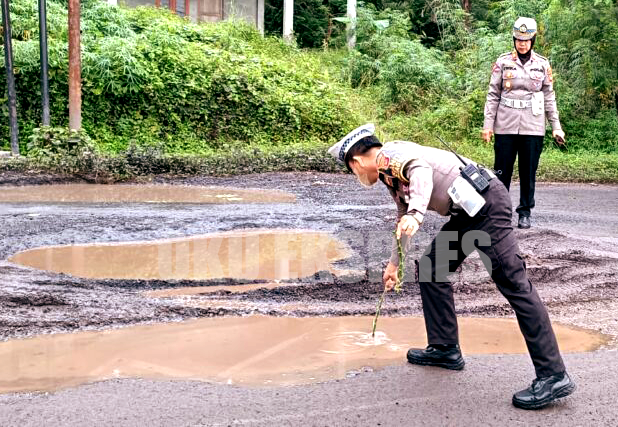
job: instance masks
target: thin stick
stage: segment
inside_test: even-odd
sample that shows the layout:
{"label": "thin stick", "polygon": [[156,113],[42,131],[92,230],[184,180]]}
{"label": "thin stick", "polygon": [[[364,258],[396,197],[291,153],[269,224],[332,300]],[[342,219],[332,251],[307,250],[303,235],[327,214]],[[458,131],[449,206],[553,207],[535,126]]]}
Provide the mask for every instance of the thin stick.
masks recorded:
{"label": "thin stick", "polygon": [[404,276],[405,256],[400,239],[397,239],[398,249],[398,255],[399,263],[397,272],[397,276],[396,283],[394,287],[395,290],[398,294],[402,289],[403,280]]}
{"label": "thin stick", "polygon": [[382,305],[385,299],[386,294],[386,290],[385,288],[377,304],[375,317],[374,317],[373,321],[372,330],[372,338],[374,338],[378,319]]}
{"label": "thin stick", "polygon": [[[402,247],[400,239],[397,239],[399,264],[398,266],[397,273],[396,282],[394,288],[396,292],[400,292],[402,288],[402,284],[404,275],[404,262],[405,258]],[[382,305],[384,302],[387,290],[385,288],[377,304],[375,316],[373,320],[372,331],[372,338],[374,338],[378,320],[380,313]]]}

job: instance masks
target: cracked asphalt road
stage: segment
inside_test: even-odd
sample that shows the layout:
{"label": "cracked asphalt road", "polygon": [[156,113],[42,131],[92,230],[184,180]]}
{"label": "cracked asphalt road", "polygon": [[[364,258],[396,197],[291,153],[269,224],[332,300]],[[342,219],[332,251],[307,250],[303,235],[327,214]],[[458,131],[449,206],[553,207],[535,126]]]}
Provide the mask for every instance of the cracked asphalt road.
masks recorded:
{"label": "cracked asphalt road", "polygon": [[[47,333],[123,327],[133,324],[184,320],[197,317],[263,314],[282,316],[343,315],[372,314],[380,291],[379,276],[383,254],[388,254],[395,210],[385,189],[377,187],[364,191],[350,175],[284,173],[222,178],[198,177],[184,180],[157,178],[158,182],[192,185],[237,186],[244,188],[278,188],[296,194],[296,204],[246,205],[236,211],[222,205],[180,205],[0,204],[0,338],[5,340]],[[527,356],[468,356],[466,370],[455,373],[401,364],[373,372],[361,372],[351,378],[306,386],[251,388],[183,381],[111,380],[50,393],[0,395],[0,425],[68,425],[505,425],[618,425],[618,411],[614,396],[618,395],[618,248],[618,186],[567,184],[538,184],[532,230],[516,230],[531,277],[549,309],[552,320],[603,332],[614,338],[606,347],[593,353],[565,355],[567,366],[580,387],[574,396],[544,410],[529,413],[511,407],[510,394],[528,385],[534,374]],[[199,296],[194,307],[179,298],[145,298],[143,290],[188,286],[234,285],[238,281],[190,281],[89,280],[23,268],[5,261],[14,252],[46,245],[143,240],[187,236],[209,232],[257,228],[294,228],[327,231],[347,242],[355,253],[336,267],[357,272],[344,280],[325,277],[304,279],[300,286],[228,294],[218,293]],[[454,283],[458,315],[501,317],[512,315],[509,307],[479,266],[479,260],[471,259]],[[420,296],[413,282],[407,282],[401,295],[389,299],[384,315],[421,315]],[[419,237],[419,250],[436,233],[444,219],[430,214]],[[36,178],[0,174],[0,186],[64,180],[53,177]],[[516,185],[511,194],[515,205],[518,197]],[[296,309],[287,308],[293,301]]]}

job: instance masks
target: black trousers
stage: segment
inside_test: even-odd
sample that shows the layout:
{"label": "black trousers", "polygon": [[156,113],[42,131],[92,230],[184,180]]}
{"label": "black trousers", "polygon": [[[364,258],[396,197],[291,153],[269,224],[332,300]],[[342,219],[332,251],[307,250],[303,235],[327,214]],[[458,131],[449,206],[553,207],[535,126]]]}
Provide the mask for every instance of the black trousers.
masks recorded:
{"label": "black trousers", "polygon": [[494,170],[497,171],[499,178],[509,191],[515,160],[517,156],[519,160],[520,196],[520,203],[516,210],[521,216],[530,216],[531,209],[535,207],[535,202],[534,197],[535,193],[536,175],[540,157],[543,147],[543,136],[527,135],[518,135],[496,134],[494,148],[495,155]]}
{"label": "black trousers", "polygon": [[515,312],[520,329],[524,337],[538,377],[548,376],[565,371],[563,362],[547,311],[536,290],[527,277],[525,264],[520,255],[511,221],[512,207],[508,191],[499,180],[493,179],[484,195],[486,203],[478,214],[471,218],[462,210],[454,210],[450,219],[443,227],[421,258],[419,266],[419,279],[423,310],[429,344],[458,344],[458,328],[452,286],[446,275],[456,270],[470,253],[477,249],[487,269],[499,290],[508,301]]}

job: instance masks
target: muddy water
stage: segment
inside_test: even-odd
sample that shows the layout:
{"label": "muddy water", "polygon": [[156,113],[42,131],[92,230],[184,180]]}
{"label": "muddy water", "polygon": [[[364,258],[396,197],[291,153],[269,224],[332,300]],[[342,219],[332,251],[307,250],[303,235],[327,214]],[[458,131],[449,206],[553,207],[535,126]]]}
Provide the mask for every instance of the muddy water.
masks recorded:
{"label": "muddy water", "polygon": [[[119,330],[42,336],[0,343],[0,392],[51,390],[98,380],[121,377],[196,379],[232,384],[273,385],[306,383],[344,377],[349,371],[368,366],[373,368],[405,363],[405,352],[409,346],[425,346],[423,319],[419,318],[382,318],[375,339],[369,335],[372,317],[309,318],[249,317],[204,319],[182,323],[138,326]],[[526,349],[515,320],[464,318],[459,320],[462,348],[466,354],[496,353],[525,353]],[[602,335],[555,324],[556,333],[563,352],[592,351],[604,343]]]}
{"label": "muddy water", "polygon": [[61,273],[67,273],[77,277],[88,278],[131,279],[193,279],[200,280],[222,278],[277,280],[306,277],[317,272],[331,269],[331,262],[344,259],[349,252],[343,243],[324,233],[299,230],[292,231],[282,230],[262,230],[219,233],[180,239],[170,239],[147,242],[135,242],[44,247],[20,252],[9,258],[10,262],[39,269]]}
{"label": "muddy water", "polygon": [[39,185],[35,186],[3,187],[0,191],[0,202],[95,203],[188,203],[211,204],[236,203],[292,203],[296,200],[293,194],[275,190],[257,190],[215,187],[178,186],[170,185],[108,185],[86,184],[68,184],[64,185]]}

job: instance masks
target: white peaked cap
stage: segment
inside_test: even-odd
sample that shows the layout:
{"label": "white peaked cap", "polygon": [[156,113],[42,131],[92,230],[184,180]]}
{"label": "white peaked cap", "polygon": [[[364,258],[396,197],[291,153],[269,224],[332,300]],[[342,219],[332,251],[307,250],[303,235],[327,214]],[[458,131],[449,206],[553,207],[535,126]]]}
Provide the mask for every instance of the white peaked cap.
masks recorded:
{"label": "white peaked cap", "polygon": [[340,162],[344,162],[345,156],[351,147],[357,142],[363,138],[373,135],[375,131],[375,127],[374,124],[369,123],[354,129],[338,142],[329,148],[328,152]]}
{"label": "white peaked cap", "polygon": [[515,22],[513,28],[513,37],[520,40],[529,40],[533,38],[536,34],[537,30],[537,25],[536,21],[532,18],[523,17],[519,17]]}

